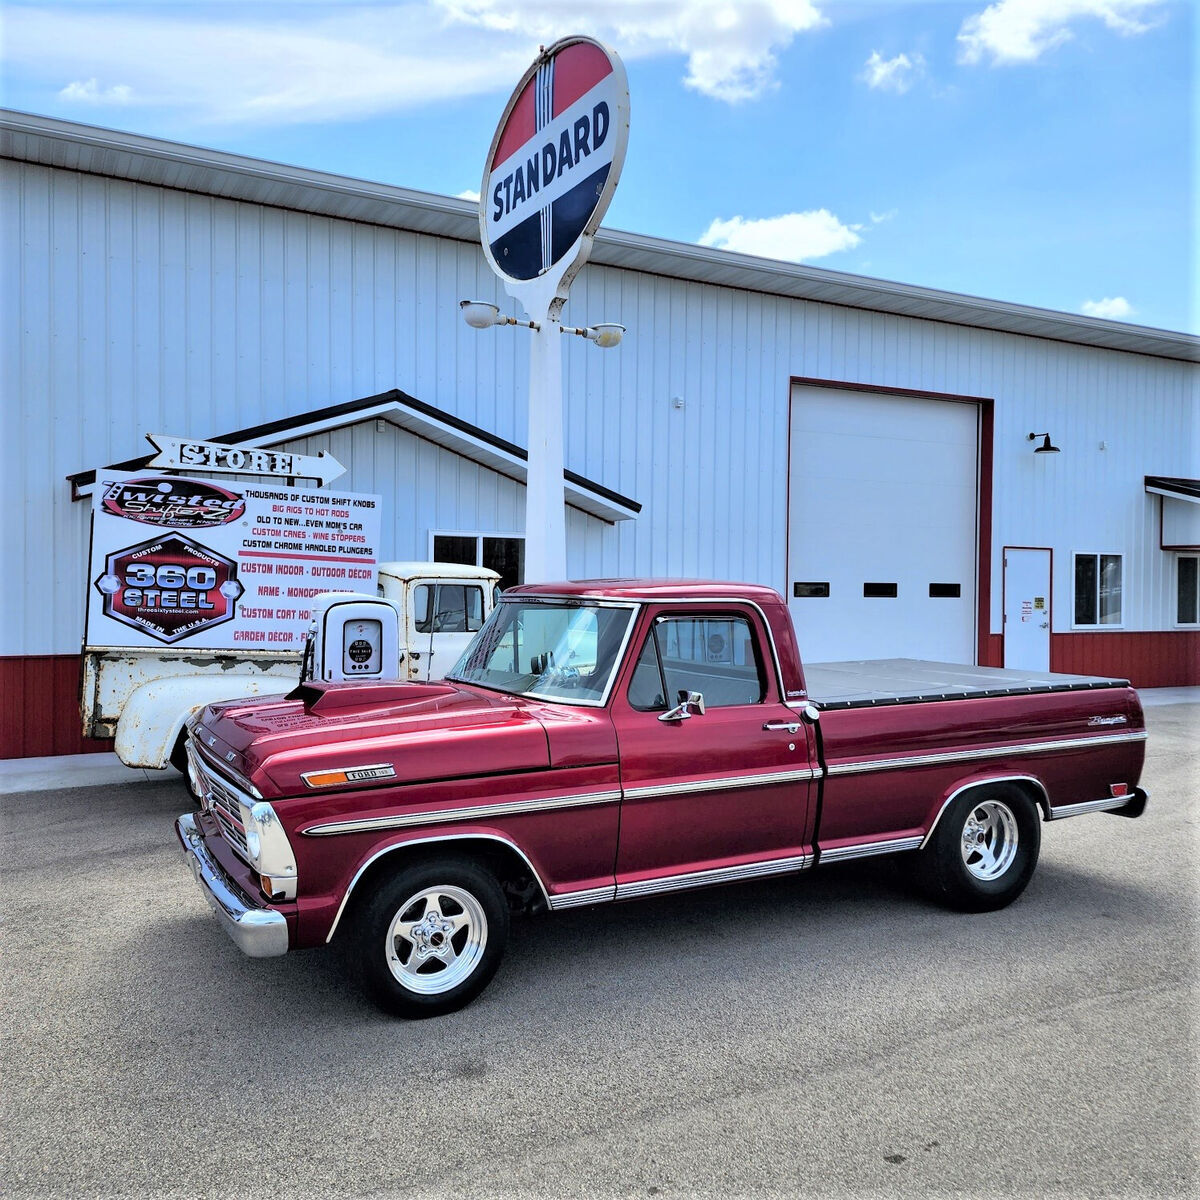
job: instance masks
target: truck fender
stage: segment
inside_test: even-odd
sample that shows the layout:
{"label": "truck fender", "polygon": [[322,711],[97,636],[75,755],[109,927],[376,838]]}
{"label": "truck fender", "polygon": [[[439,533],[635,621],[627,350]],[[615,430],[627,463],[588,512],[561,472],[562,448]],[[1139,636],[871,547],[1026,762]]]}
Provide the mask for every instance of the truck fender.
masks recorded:
{"label": "truck fender", "polygon": [[964,792],[997,783],[1015,783],[1024,785],[1045,820],[1050,820],[1050,807],[1048,791],[1044,783],[1037,777],[1030,775],[997,775],[981,774],[954,784],[937,804],[919,847],[924,850],[932,838],[942,816],[954,801]]}
{"label": "truck fender", "polygon": [[164,769],[169,763],[172,751],[188,717],[205,705],[223,700],[283,692],[291,686],[285,677],[268,675],[214,674],[176,677],[153,680],[135,689],[127,700],[117,724],[114,748],[120,760],[127,766],[157,769]]}
{"label": "truck fender", "polygon": [[329,930],[325,938],[326,943],[331,943],[356,886],[371,866],[386,855],[414,846],[467,841],[497,843],[520,858],[528,869],[540,890],[544,901],[549,909],[549,896],[543,877],[525,852],[509,837],[497,831],[485,829],[465,829],[459,831],[433,835],[408,837],[400,839],[374,849],[359,863],[344,892]]}

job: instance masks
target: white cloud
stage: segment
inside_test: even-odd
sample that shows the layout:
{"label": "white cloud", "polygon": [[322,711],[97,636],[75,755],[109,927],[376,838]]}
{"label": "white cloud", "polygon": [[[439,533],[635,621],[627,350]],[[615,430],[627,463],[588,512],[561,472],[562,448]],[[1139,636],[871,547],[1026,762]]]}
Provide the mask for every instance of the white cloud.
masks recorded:
{"label": "white cloud", "polygon": [[758,219],[745,219],[738,215],[726,220],[714,219],[699,240],[699,244],[761,257],[800,262],[818,258],[857,246],[863,241],[859,232],[863,226],[845,224],[825,208]]}
{"label": "white cloud", "polygon": [[607,0],[602,4],[572,4],[557,0],[435,0],[455,21],[505,32],[521,32],[544,43],[571,33],[590,34],[614,45],[625,58],[674,54],[687,55],[686,85],[713,98],[731,103],[754,98],[775,86],[776,52],[789,46],[795,35],[827,24],[814,0],[645,0]]}
{"label": "white cloud", "polygon": [[61,99],[96,105],[104,104],[125,105],[133,102],[133,89],[127,85],[121,84],[101,89],[96,78],[92,77],[86,80],[77,80],[70,83],[60,90],[58,94]]}
{"label": "white cloud", "polygon": [[901,95],[909,89],[915,79],[924,73],[925,62],[922,54],[914,53],[911,58],[907,53],[901,53],[890,59],[883,59],[879,51],[873,51],[864,66],[859,78],[873,89],[891,91]]}
{"label": "white cloud", "polygon": [[1121,320],[1134,315],[1136,309],[1122,296],[1107,297],[1097,301],[1087,300],[1082,303],[1081,310],[1084,314],[1095,317],[1116,320]]}
{"label": "white cloud", "polygon": [[[77,103],[127,103],[164,109],[194,122],[275,124],[358,118],[482,94],[506,94],[532,60],[538,44],[574,32],[590,33],[617,47],[625,59],[684,57],[686,85],[727,103],[749,99],[775,86],[776,57],[798,34],[826,24],[814,0],[620,0],[589,6],[557,0],[408,0],[379,4],[232,5],[213,0],[185,6],[113,2],[97,7],[62,3],[5,5],[5,66]],[[104,79],[121,79],[116,88],[101,88]]]}
{"label": "white cloud", "polygon": [[467,189],[456,194],[458,198],[478,203],[480,199],[480,194],[477,190]]}
{"label": "white cloud", "polygon": [[1099,19],[1110,29],[1124,35],[1143,33],[1153,25],[1139,19],[1159,8],[1162,0],[997,0],[982,11],[966,18],[958,34],[960,62],[974,64],[988,58],[994,65],[1035,61],[1046,51],[1072,38],[1071,25],[1079,19]]}
{"label": "white cloud", "polygon": [[872,224],[880,224],[891,220],[897,215],[898,210],[894,208],[881,213],[877,213],[872,210],[869,214],[869,218]]}

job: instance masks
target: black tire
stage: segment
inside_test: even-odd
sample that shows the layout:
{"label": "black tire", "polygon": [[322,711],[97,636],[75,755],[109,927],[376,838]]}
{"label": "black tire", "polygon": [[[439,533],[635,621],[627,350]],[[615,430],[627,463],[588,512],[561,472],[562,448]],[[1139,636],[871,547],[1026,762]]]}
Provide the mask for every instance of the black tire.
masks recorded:
{"label": "black tire", "polygon": [[1037,807],[1021,789],[1010,784],[990,784],[960,795],[942,815],[932,838],[916,859],[917,876],[927,893],[945,906],[968,912],[994,911],[1009,905],[1023,893],[1036,867],[1040,846],[1040,816]]}
{"label": "black tire", "polygon": [[188,766],[186,745],[188,736],[188,732],[185,727],[178,736],[170,753],[169,758],[170,765],[187,778],[188,774]]}
{"label": "black tire", "polygon": [[[348,940],[347,953],[368,995],[384,1010],[405,1018],[426,1018],[456,1011],[472,1001],[490,982],[500,963],[509,933],[509,907],[498,880],[489,870],[471,859],[446,857],[405,865],[388,877],[358,906]],[[402,923],[413,936],[397,932]]]}

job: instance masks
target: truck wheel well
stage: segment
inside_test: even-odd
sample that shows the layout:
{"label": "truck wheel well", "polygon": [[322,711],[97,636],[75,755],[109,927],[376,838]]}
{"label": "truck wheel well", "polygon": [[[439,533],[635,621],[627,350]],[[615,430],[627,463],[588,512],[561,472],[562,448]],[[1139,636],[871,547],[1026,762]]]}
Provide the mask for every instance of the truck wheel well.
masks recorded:
{"label": "truck wheel well", "polygon": [[1030,777],[1004,777],[995,779],[981,780],[962,789],[953,795],[966,794],[976,791],[985,790],[998,784],[1007,784],[1024,794],[1034,805],[1044,820],[1049,820],[1049,800],[1043,785],[1038,781]]}
{"label": "truck wheel well", "polygon": [[385,879],[412,861],[434,855],[469,859],[481,863],[496,876],[514,912],[544,911],[546,902],[542,884],[530,865],[512,844],[495,838],[466,835],[454,836],[402,843],[382,851],[351,884],[352,892],[346,906],[347,910],[338,926],[338,932],[353,925],[353,910],[375,892]]}

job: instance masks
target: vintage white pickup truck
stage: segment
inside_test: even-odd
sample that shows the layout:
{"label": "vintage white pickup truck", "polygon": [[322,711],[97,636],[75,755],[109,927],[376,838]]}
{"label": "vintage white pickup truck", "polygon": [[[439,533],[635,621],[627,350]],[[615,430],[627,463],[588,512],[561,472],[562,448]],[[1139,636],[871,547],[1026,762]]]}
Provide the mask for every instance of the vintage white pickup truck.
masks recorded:
{"label": "vintage white pickup truck", "polygon": [[[186,772],[185,723],[194,712],[211,703],[285,691],[299,681],[301,651],[223,651],[192,649],[183,646],[140,649],[84,646],[81,709],[84,736],[115,739],[115,753],[127,766],[160,769],[170,764]],[[493,609],[500,576],[489,568],[430,562],[384,562],[379,567],[379,595],[397,605],[400,611],[399,680],[418,681],[440,678],[453,665]]]}

